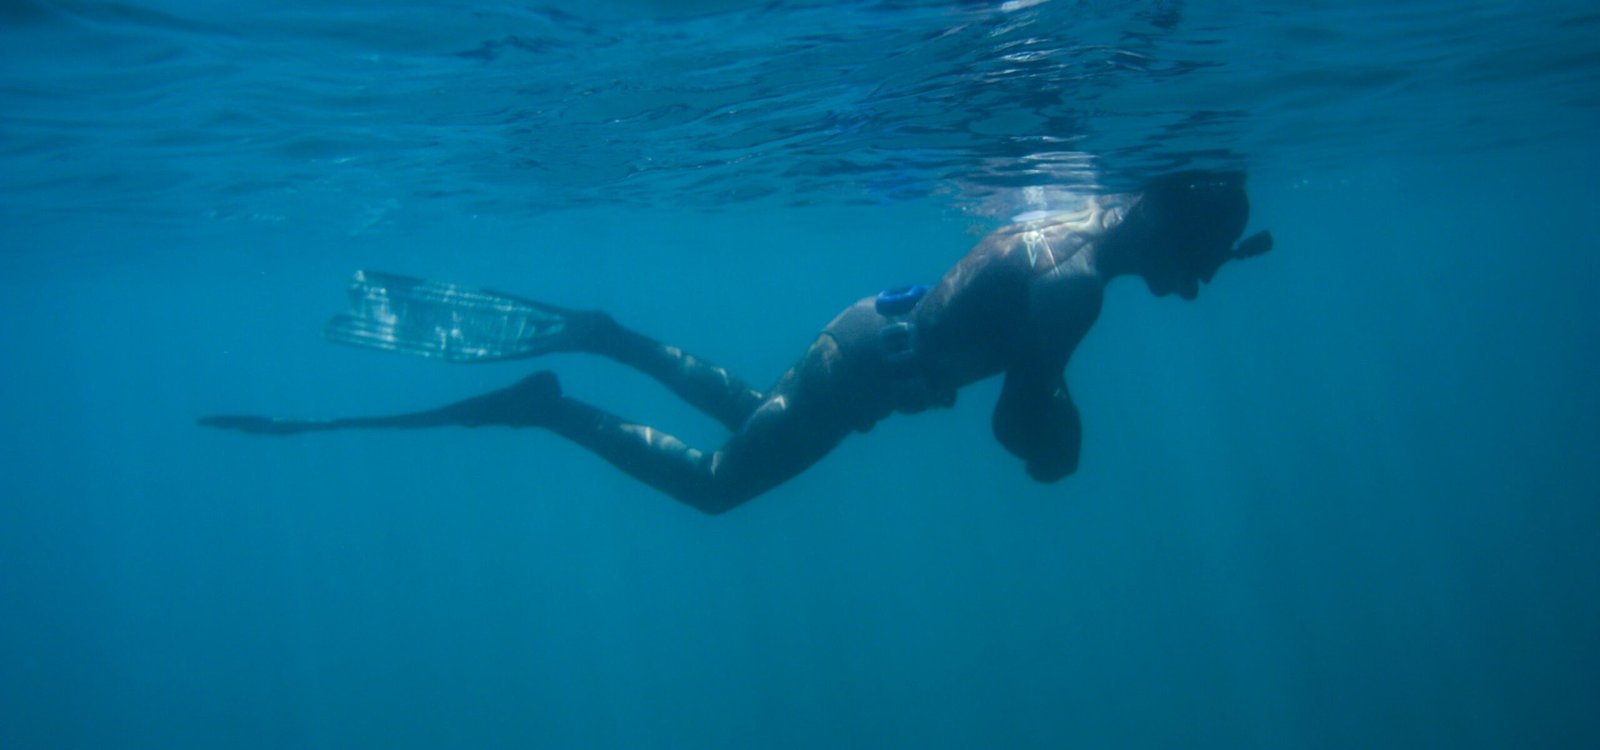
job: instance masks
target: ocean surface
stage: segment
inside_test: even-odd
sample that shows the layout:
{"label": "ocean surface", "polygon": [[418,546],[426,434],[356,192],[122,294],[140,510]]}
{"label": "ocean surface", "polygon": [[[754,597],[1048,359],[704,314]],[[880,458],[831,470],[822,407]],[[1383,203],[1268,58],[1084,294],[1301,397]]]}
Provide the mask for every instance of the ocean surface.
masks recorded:
{"label": "ocean surface", "polygon": [[[1600,740],[1600,379],[1600,11],[1586,2],[757,1],[430,2],[0,0],[0,748],[1595,748]],[[935,279],[987,232],[1017,216],[1192,167],[1248,170],[1255,229],[1274,231],[1274,253],[1225,268],[1195,302],[1153,297],[1135,280],[1112,283],[1102,317],[1067,368],[1086,434],[1080,471],[1059,484],[1036,484],[989,433],[997,381],[967,388],[954,408],[889,419],[791,482],[721,517],[698,515],[547,432],[491,428],[254,437],[197,428],[202,414],[355,415],[424,408],[510,383],[538,366],[557,370],[569,393],[710,449],[725,433],[647,378],[595,357],[467,366],[341,347],[320,338],[353,270],[367,268],[496,288],[565,306],[592,308],[767,385],[843,306],[886,287]]]}

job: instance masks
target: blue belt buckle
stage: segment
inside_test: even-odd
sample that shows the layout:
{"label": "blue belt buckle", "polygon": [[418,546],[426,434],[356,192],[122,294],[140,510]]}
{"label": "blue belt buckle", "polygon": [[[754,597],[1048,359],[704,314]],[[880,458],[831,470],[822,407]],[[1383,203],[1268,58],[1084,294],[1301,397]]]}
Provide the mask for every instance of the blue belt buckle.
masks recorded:
{"label": "blue belt buckle", "polygon": [[909,313],[926,294],[929,290],[928,285],[918,284],[883,290],[877,297],[874,304],[876,312],[886,317],[892,317]]}

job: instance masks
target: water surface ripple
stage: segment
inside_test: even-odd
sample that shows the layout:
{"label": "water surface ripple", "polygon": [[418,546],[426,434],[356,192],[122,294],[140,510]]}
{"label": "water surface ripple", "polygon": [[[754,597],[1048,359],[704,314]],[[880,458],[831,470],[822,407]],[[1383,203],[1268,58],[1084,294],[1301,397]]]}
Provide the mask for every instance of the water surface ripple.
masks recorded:
{"label": "water surface ripple", "polygon": [[0,211],[17,216],[106,212],[181,219],[255,216],[283,196],[350,194],[366,200],[430,201],[472,212],[516,213],[596,203],[711,208],[754,200],[793,204],[880,202],[931,196],[973,206],[1025,187],[1115,187],[1157,170],[1280,162],[1311,170],[1399,150],[1472,151],[1593,133],[1600,122],[1598,15],[1577,4],[1389,2],[1382,5],[1064,2],[597,3],[580,15],[561,4],[481,3],[467,13],[454,4],[266,2],[13,2],[4,5],[0,47]]}

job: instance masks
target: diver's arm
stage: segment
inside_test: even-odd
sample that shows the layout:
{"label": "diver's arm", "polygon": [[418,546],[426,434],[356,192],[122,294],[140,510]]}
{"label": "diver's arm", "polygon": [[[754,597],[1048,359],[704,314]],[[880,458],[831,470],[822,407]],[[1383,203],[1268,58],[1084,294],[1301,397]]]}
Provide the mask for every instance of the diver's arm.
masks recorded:
{"label": "diver's arm", "polygon": [[992,426],[996,438],[1007,450],[1025,461],[1028,474],[1039,482],[1055,482],[1073,473],[1078,466],[1081,444],[1081,425],[1078,411],[1070,396],[1060,370],[1029,363],[1006,372],[1002,393],[992,417]]}
{"label": "diver's arm", "polygon": [[1081,421],[1066,385],[1064,371],[1068,360],[1098,316],[1103,297],[1103,287],[1097,279],[1081,273],[1070,273],[1067,266],[1057,266],[1028,285],[1027,319],[1007,365],[1003,389],[991,420],[995,436],[1007,450],[1026,461],[1028,474],[1040,482],[1054,482],[1076,471],[1081,445]]}

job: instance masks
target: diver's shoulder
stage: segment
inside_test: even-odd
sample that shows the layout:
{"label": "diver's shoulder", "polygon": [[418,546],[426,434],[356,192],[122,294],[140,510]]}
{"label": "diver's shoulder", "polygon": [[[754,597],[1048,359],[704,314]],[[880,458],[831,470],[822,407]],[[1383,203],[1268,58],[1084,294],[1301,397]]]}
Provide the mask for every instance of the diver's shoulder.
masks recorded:
{"label": "diver's shoulder", "polygon": [[1001,267],[1026,265],[1021,260],[1028,256],[1027,250],[1030,234],[1026,231],[1006,231],[1009,227],[990,233],[968,253],[961,266],[968,269],[985,268],[994,271]]}
{"label": "diver's shoulder", "polygon": [[1050,237],[1070,234],[1089,235],[1101,234],[1121,224],[1128,212],[1139,200],[1139,194],[1106,194],[1085,196],[1069,205],[1029,211],[1014,216],[1011,222],[995,230],[990,236],[997,238],[1009,238],[1013,242],[1021,242],[1026,237]]}

